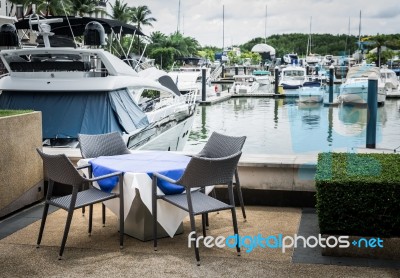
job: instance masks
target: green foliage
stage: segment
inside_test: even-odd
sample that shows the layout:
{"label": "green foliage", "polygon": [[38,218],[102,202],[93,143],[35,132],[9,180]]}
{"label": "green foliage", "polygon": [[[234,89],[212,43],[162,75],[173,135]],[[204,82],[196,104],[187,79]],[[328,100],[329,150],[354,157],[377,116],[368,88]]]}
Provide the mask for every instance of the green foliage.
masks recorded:
{"label": "green foliage", "polygon": [[197,40],[191,37],[185,37],[180,32],[176,32],[168,36],[166,36],[159,32],[155,32],[150,35],[150,37],[153,43],[148,46],[148,51],[147,53],[149,57],[155,59],[157,64],[161,65],[165,69],[170,68],[175,60],[179,57],[189,57],[196,56],[199,50],[200,50],[200,46]]}
{"label": "green foliage", "polygon": [[335,234],[365,236],[378,236],[383,237],[400,236],[400,167],[400,154],[365,154],[343,153],[321,153],[318,157],[318,162],[316,175],[317,201],[317,208],[320,230],[324,234]]}
{"label": "green foliage", "polygon": [[0,110],[0,117],[3,117],[17,115],[21,114],[30,113],[34,111],[32,110]]}

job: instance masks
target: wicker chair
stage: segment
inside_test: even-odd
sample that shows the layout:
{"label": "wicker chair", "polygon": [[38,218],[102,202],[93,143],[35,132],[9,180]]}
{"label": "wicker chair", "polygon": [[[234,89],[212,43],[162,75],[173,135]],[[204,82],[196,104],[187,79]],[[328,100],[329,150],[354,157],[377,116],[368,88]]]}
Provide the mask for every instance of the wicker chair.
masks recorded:
{"label": "wicker chair", "polygon": [[[99,203],[110,199],[119,197],[120,201],[120,214],[119,218],[120,222],[120,247],[123,248],[124,222],[123,187],[122,185],[123,179],[122,173],[118,172],[93,178],[87,178],[81,175],[78,170],[91,166],[87,165],[76,168],[66,156],[65,154],[55,155],[44,154],[41,150],[37,150],[43,161],[44,167],[46,171],[49,182],[41,224],[37,242],[37,247],[41,246],[40,245],[47,216],[50,204],[68,211],[68,214],[65,226],[64,233],[59,254],[61,260],[69,232],[74,210],[85,206],[89,206],[89,226],[88,231],[90,236],[92,229],[93,204]],[[119,193],[106,193],[91,186],[92,182],[111,177],[119,176]],[[68,186],[72,186],[72,194],[60,197],[52,196],[54,186]],[[89,188],[83,191],[79,191],[85,184],[89,184]]]}
{"label": "wicker chair", "polygon": [[[246,139],[246,136],[238,137],[224,135],[217,132],[213,132],[205,145],[201,151],[196,156],[212,158],[225,157],[241,151]],[[238,197],[242,212],[243,217],[246,222],[246,216],[240,182],[237,167],[234,174],[235,178],[234,186],[237,192]],[[214,195],[215,198],[215,191],[213,191]]]}
{"label": "wicker chair", "polygon": [[[118,132],[114,132],[110,133],[93,135],[83,134],[78,134],[79,145],[82,157],[86,159],[89,158],[96,158],[100,156],[112,156],[116,155],[129,154],[130,152],[121,136]],[[105,226],[106,213],[106,209],[104,203],[102,206],[102,214],[103,226]],[[85,211],[85,207],[83,207],[82,212],[84,215]],[[92,173],[89,173],[89,177],[91,177]]]}
{"label": "wicker chair", "polygon": [[[195,215],[202,215],[203,229],[203,234],[205,230],[204,223],[204,217],[206,213],[223,210],[231,210],[234,234],[238,234],[237,220],[236,215],[233,193],[233,186],[232,182],[234,173],[241,155],[241,151],[230,156],[221,158],[209,158],[193,156],[183,174],[178,180],[171,179],[158,173],[153,173],[152,192],[153,231],[154,249],[157,250],[157,200],[161,199],[188,212],[190,217],[191,228],[195,240],[197,237],[195,223]],[[205,194],[201,190],[190,191],[194,188],[209,186],[216,184],[228,184],[229,200],[231,203],[227,204]],[[183,186],[186,190],[186,194],[164,195],[157,195],[157,179],[161,179],[171,183]],[[194,247],[197,265],[200,265],[200,260],[198,246]],[[240,256],[240,248],[238,244],[236,247],[238,255]]]}

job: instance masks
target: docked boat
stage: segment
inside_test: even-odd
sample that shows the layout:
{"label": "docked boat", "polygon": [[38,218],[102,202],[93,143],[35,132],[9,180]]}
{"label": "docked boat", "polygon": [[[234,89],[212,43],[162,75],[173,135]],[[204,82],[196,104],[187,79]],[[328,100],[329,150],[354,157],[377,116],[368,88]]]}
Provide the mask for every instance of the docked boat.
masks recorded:
{"label": "docked boat", "polygon": [[389,89],[394,90],[398,90],[400,84],[399,79],[395,72],[395,71],[386,67],[382,67],[380,70],[381,77],[383,81]]}
{"label": "docked boat", "polygon": [[255,81],[255,77],[252,75],[237,75],[233,76],[234,80],[231,90],[236,94],[240,94],[253,93],[258,89],[260,84],[259,83]]}
{"label": "docked boat", "polygon": [[377,100],[378,104],[384,104],[386,98],[387,92],[387,88],[384,81],[381,77],[379,68],[374,66],[368,65],[362,65],[358,66],[350,67],[348,72],[344,83],[340,85],[339,91],[338,102],[345,104],[367,104],[368,88],[368,79],[371,75],[376,77],[378,81],[378,85]]}
{"label": "docked boat", "polygon": [[282,69],[279,85],[283,87],[284,90],[289,89],[298,89],[302,87],[303,83],[307,81],[307,77],[305,68],[297,66],[290,66]]}
{"label": "docked boat", "polygon": [[175,66],[167,73],[172,79],[175,83],[181,93],[184,94],[191,92],[195,90],[200,91],[202,84],[202,70],[205,69],[206,75],[207,87],[211,88],[210,80],[211,68],[209,67],[203,67],[201,61],[203,60],[200,58],[195,58],[189,57],[191,58],[182,58],[180,62],[183,64],[180,66]]}
{"label": "docked boat", "polygon": [[290,54],[285,54],[283,57],[284,63],[288,64],[292,64],[297,65],[299,63],[299,59],[297,54],[293,53],[288,53]]}
{"label": "docked boat", "polygon": [[323,101],[323,97],[325,92],[325,86],[320,82],[322,81],[315,81],[311,80],[303,83],[303,86],[300,88],[299,93],[299,102],[304,103],[318,103]]}
{"label": "docked boat", "polygon": [[254,77],[256,82],[257,82],[261,85],[268,85],[272,83],[272,79],[271,72],[266,70],[254,70],[252,73]]}
{"label": "docked boat", "polygon": [[[192,126],[196,105],[194,99],[187,96],[182,96],[172,80],[166,73],[145,77],[137,73],[134,69],[117,57],[98,47],[105,44],[104,28],[100,23],[91,21],[81,31],[84,35],[85,48],[67,47],[51,47],[49,38],[51,26],[55,19],[32,19],[30,24],[40,24],[38,34],[43,37],[44,47],[37,48],[1,50],[0,57],[9,74],[0,80],[0,109],[30,109],[42,112],[43,145],[57,147],[78,147],[78,134],[100,134],[117,131],[121,133],[129,149],[176,150],[182,150],[185,144]],[[8,36],[12,37],[16,34],[15,30],[0,36],[4,38]],[[80,36],[77,30],[74,36]]]}

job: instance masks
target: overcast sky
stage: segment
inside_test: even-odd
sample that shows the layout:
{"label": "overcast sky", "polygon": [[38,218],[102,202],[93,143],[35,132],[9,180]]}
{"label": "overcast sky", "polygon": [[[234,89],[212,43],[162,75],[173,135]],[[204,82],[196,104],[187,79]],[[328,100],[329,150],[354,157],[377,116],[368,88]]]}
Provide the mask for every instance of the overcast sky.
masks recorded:
{"label": "overcast sky", "polygon": [[[400,33],[400,0],[268,0],[180,0],[180,19],[179,30],[186,36],[194,37],[202,46],[209,45],[220,47],[227,46],[244,43],[254,38],[268,36],[273,34],[292,33],[309,33],[310,27],[310,19],[312,16],[311,33],[349,34],[349,18],[350,20],[350,34],[359,36],[359,17],[360,9],[362,14],[361,23],[361,35],[390,34]],[[125,0],[128,5],[133,6],[147,5],[151,11],[153,16],[158,21],[153,23],[153,28],[144,27],[143,31],[148,35],[156,30],[169,35],[178,29],[178,14],[179,0]],[[224,29],[223,26],[223,5],[224,9]],[[114,0],[109,0],[112,4]]]}

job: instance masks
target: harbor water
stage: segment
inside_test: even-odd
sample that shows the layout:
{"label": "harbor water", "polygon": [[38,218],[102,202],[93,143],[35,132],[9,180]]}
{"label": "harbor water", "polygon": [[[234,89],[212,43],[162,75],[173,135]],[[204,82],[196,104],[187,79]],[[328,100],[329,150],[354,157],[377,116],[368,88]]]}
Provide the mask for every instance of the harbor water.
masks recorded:
{"label": "harbor water", "polygon": [[[296,97],[276,99],[272,97],[243,97],[234,98],[208,106],[200,106],[197,110],[193,127],[184,151],[195,152],[200,151],[213,131],[235,136],[248,136],[242,152],[249,154],[307,154],[325,151],[354,151],[358,148],[366,148],[366,129],[368,117],[368,109],[364,107],[342,106],[327,107],[323,103],[309,104],[299,103]],[[400,146],[400,99],[388,99],[383,106],[378,107],[376,147],[394,150]],[[327,92],[323,98],[328,97]]]}

